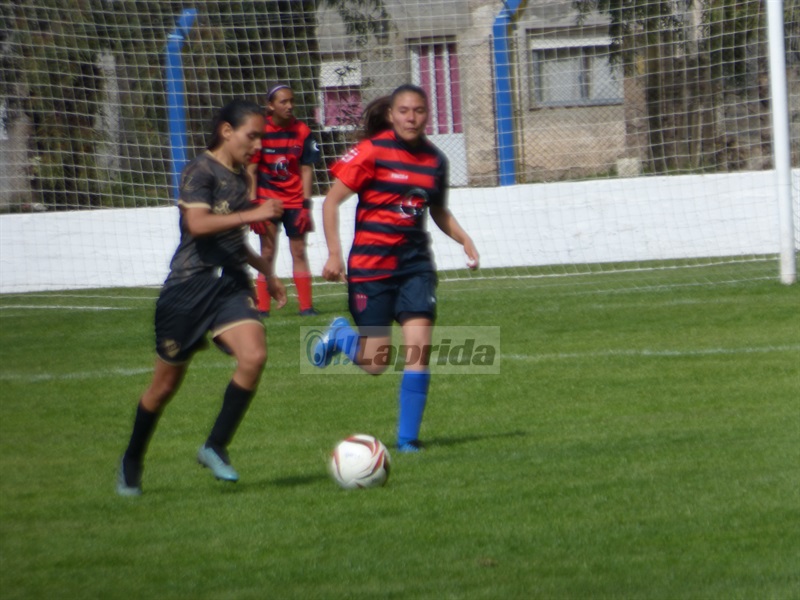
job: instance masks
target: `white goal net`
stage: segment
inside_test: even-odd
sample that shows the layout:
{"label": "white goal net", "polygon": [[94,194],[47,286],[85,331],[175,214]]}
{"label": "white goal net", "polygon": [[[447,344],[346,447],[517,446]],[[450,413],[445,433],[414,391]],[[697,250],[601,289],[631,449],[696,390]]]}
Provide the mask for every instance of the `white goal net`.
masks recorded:
{"label": "white goal net", "polygon": [[[777,278],[781,229],[774,145],[788,138],[793,168],[800,159],[800,5],[790,0],[783,7],[790,132],[775,132],[765,3],[758,0],[533,0],[282,0],[256,1],[2,0],[0,10],[0,292],[160,284],[177,240],[176,177],[184,163],[204,148],[213,111],[236,96],[264,103],[267,89],[280,81],[292,86],[298,101],[295,114],[312,128],[324,155],[314,174],[317,232],[308,238],[311,265],[318,276],[326,256],[319,207],[331,180],[328,168],[357,139],[360,113],[366,104],[403,83],[416,83],[428,92],[431,109],[427,135],[450,159],[450,207],[482,252],[482,271],[468,273],[460,247],[431,231],[442,278],[594,276],[641,270],[643,279],[657,282],[665,270],[683,269],[694,281]],[[796,170],[791,191],[794,197],[793,250],[800,246],[797,199],[800,179]],[[353,199],[342,209],[343,240],[352,234]],[[279,249],[279,273],[290,272],[289,248]]]}

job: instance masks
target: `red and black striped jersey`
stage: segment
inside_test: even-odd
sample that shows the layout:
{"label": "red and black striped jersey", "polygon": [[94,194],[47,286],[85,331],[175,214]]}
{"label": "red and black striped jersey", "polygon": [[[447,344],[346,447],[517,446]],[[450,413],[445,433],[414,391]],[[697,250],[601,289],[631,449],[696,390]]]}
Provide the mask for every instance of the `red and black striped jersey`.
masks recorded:
{"label": "red and black striped jersey", "polygon": [[283,202],[284,208],[298,209],[303,207],[304,193],[300,172],[300,165],[310,165],[319,161],[320,151],[309,127],[304,123],[295,119],[285,127],[279,126],[268,116],[262,138],[262,148],[260,153],[255,155],[252,162],[258,163],[257,188],[257,198],[262,201],[268,198],[276,198]]}
{"label": "red and black striped jersey", "polygon": [[429,235],[425,226],[428,206],[447,206],[448,161],[445,155],[425,138],[418,147],[412,147],[397,138],[393,130],[387,130],[358,144],[331,167],[332,174],[348,187],[358,193],[354,239],[348,262],[348,277],[350,281],[364,281],[435,270]]}

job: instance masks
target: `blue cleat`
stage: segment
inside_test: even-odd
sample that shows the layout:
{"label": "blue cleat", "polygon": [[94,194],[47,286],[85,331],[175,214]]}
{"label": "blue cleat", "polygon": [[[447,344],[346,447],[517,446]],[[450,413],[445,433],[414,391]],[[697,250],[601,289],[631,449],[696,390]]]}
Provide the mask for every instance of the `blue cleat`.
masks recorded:
{"label": "blue cleat", "polygon": [[317,316],[320,314],[312,305],[312,307],[305,309],[301,310],[298,312],[299,316],[307,317],[310,316]]}
{"label": "blue cleat", "polygon": [[424,449],[424,445],[418,440],[413,440],[397,444],[397,452],[402,453],[421,453]]}
{"label": "blue cleat", "polygon": [[227,453],[223,450],[216,450],[208,446],[204,446],[199,449],[197,457],[198,463],[204,467],[209,468],[218,480],[233,482],[237,482],[239,478],[238,474],[231,465]]}
{"label": "blue cleat", "polygon": [[142,469],[141,465],[123,459],[120,463],[117,480],[116,487],[117,494],[121,496],[130,497],[140,496],[142,494],[141,481]]}
{"label": "blue cleat", "polygon": [[336,347],[336,333],[339,328],[349,326],[347,319],[343,317],[336,317],[331,323],[325,333],[314,347],[312,359],[314,366],[321,368],[327,367],[331,362],[334,356],[341,350]]}

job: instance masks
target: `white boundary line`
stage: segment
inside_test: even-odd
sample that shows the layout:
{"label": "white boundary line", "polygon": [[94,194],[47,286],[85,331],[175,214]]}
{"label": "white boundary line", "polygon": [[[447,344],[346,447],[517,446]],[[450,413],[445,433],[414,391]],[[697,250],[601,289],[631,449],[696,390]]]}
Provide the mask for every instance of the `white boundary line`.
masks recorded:
{"label": "white boundary line", "polygon": [[[10,381],[28,383],[37,383],[53,381],[72,381],[96,379],[101,379],[137,376],[152,373],[153,365],[147,367],[133,368],[110,368],[100,371],[90,371],[60,374],[52,373],[27,374],[5,373],[0,373],[0,381]],[[229,370],[234,368],[231,363],[221,364],[204,364],[203,369],[224,368]]]}
{"label": "white boundary line", "polygon": [[[800,352],[800,343],[775,346],[734,348],[713,348],[693,350],[612,350],[597,352],[575,353],[560,353],[533,355],[519,354],[501,354],[501,360],[528,362],[540,362],[550,360],[570,360],[590,358],[625,357],[643,357],[647,358],[705,356],[745,354],[762,354],[776,352]],[[98,379],[135,376],[151,373],[153,366],[137,368],[110,368],[100,371],[91,371],[61,374],[49,373],[32,374],[0,373],[0,381],[11,381],[29,383],[37,383],[41,382]],[[204,364],[203,368],[231,369],[231,363]]]}
{"label": "white boundary line", "polygon": [[575,353],[558,353],[533,355],[517,354],[502,354],[500,359],[533,362],[537,362],[549,360],[567,360],[589,358],[624,357],[679,357],[702,356],[746,354],[759,354],[775,352],[800,352],[800,343],[776,346],[733,348],[713,348],[693,350],[655,350],[651,349],[611,350],[595,352]]}
{"label": "white boundary line", "polygon": [[94,306],[49,305],[0,305],[0,310],[8,310],[12,309],[27,310],[38,310],[42,309],[47,310],[63,310],[86,311],[122,310],[133,310],[132,308],[126,307]]}

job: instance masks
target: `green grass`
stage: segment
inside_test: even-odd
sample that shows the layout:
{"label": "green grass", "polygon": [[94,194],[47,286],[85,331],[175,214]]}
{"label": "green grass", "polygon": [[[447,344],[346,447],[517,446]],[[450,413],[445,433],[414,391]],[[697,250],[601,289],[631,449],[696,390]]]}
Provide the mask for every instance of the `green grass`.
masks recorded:
{"label": "green grass", "polygon": [[661,273],[659,285],[640,286],[635,272],[604,289],[601,279],[446,281],[440,287],[440,326],[483,325],[501,327],[501,374],[434,377],[422,432],[429,448],[422,456],[394,455],[392,477],[384,489],[342,492],[326,477],[326,455],[339,437],[364,431],[393,442],[398,377],[300,375],[299,327],[325,323],[345,306],[341,288],[318,286],[316,305],[326,313],[315,320],[299,319],[291,308],[267,321],[271,357],[259,393],[230,450],[242,480],[235,485],[220,484],[193,462],[233,368],[230,359],[213,349],[198,355],[179,394],[167,409],[149,448],[141,499],[118,498],[114,493],[115,470],[130,431],[135,402],[151,376],[154,289],[139,289],[0,296],[0,598],[260,599],[265,598],[577,598],[799,598],[800,582],[800,288],[763,280],[694,286],[677,271]]}

